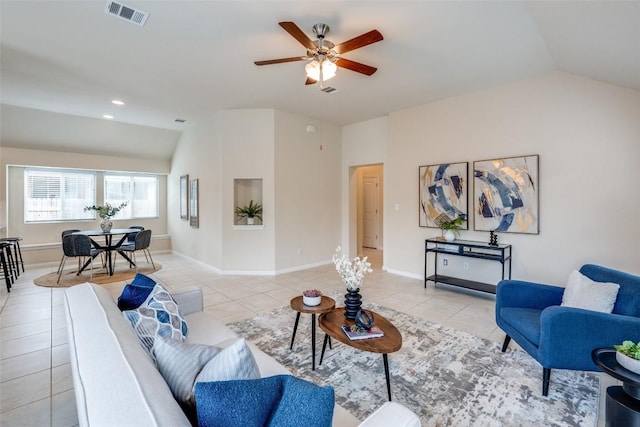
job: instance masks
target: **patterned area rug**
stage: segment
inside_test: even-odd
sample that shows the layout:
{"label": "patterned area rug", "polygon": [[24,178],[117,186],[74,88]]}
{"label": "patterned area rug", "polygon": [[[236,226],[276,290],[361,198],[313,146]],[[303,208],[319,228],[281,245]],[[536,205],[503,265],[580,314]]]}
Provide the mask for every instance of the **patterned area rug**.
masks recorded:
{"label": "patterned area rug", "polygon": [[[511,350],[501,353],[499,344],[464,332],[416,318],[389,308],[367,303],[367,308],[379,312],[397,326],[403,336],[403,349],[389,355],[392,396],[393,400],[403,404],[419,414],[424,426],[596,426],[598,417],[599,393],[599,378],[594,372],[553,370],[548,398],[541,395],[542,367],[522,350]],[[362,352],[333,340],[333,350],[327,349],[323,362],[314,372],[311,368],[310,316],[302,314],[293,350],[289,349],[295,314],[288,306],[246,321],[236,322],[229,325],[236,332],[254,343],[289,369],[295,375],[322,385],[332,385],[335,390],[337,403],[362,420],[387,400],[382,355]],[[318,364],[324,334],[320,329],[316,335]]]}

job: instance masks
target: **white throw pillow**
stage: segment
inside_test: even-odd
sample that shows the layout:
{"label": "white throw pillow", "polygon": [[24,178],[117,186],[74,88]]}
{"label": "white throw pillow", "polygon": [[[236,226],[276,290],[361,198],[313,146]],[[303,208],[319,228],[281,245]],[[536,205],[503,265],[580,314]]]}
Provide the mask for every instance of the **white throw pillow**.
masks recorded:
{"label": "white throw pillow", "polygon": [[574,270],[569,277],[568,283],[565,289],[562,300],[562,306],[572,307],[601,312],[608,313],[612,312],[616,301],[619,288],[619,284],[607,282],[595,282],[582,274],[578,271]]}

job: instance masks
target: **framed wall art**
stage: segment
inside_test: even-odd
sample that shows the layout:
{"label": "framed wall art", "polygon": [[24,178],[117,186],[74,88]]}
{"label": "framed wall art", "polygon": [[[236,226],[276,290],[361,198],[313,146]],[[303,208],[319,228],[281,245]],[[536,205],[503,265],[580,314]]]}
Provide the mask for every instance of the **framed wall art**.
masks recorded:
{"label": "framed wall art", "polygon": [[199,210],[198,189],[199,184],[197,179],[191,179],[189,187],[189,196],[190,204],[189,202],[190,220],[190,226],[193,227],[198,228],[199,224]]}
{"label": "framed wall art", "polygon": [[474,229],[480,231],[494,231],[533,234],[539,234],[539,198],[538,175],[539,155],[529,155],[525,156],[479,161],[474,161]]}
{"label": "framed wall art", "polygon": [[180,218],[186,220],[188,219],[188,213],[189,209],[188,208],[189,204],[188,191],[189,179],[188,175],[184,175],[180,177]]}
{"label": "framed wall art", "polygon": [[449,221],[462,216],[466,220],[462,229],[468,229],[468,162],[448,163],[423,166],[419,166],[419,227],[433,227],[437,228],[439,223],[443,221]]}

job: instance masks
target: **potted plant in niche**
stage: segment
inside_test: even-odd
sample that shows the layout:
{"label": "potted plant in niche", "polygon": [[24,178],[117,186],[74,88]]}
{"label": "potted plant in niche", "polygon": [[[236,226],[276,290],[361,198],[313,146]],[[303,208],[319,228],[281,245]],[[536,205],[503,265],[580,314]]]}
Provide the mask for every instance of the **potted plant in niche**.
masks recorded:
{"label": "potted plant in niche", "polygon": [[239,219],[246,218],[247,225],[254,225],[256,218],[262,221],[263,206],[262,205],[251,200],[249,204],[243,207],[235,207],[235,213]]}
{"label": "potted plant in niche", "polygon": [[438,227],[443,231],[445,240],[450,242],[455,240],[456,236],[459,236],[459,230],[463,229],[462,225],[466,219],[464,215],[462,215],[450,220],[445,220],[438,222]]}
{"label": "potted plant in niche", "polygon": [[307,290],[303,291],[303,304],[307,306],[316,306],[320,304],[321,303],[322,293],[320,290],[314,289],[309,289],[311,290]]}
{"label": "potted plant in niche", "polygon": [[127,206],[128,202],[126,201],[117,206],[113,206],[107,202],[104,206],[100,206],[94,205],[85,207],[83,211],[95,211],[101,219],[100,226],[103,232],[107,233],[110,232],[113,224],[112,223],[111,218],[118,214],[123,208]]}
{"label": "potted plant in niche", "polygon": [[635,373],[640,374],[640,341],[637,344],[630,340],[626,340],[620,345],[614,345],[616,352],[616,361],[625,368]]}

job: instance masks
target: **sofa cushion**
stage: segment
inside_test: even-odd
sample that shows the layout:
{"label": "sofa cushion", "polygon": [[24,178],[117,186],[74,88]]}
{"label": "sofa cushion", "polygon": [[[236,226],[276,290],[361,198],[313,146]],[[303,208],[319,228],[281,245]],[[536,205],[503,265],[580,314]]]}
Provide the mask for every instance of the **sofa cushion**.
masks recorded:
{"label": "sofa cushion", "polygon": [[137,272],[136,275],[130,284],[125,285],[121,294],[118,298],[118,307],[122,310],[131,310],[137,308],[142,305],[152,291],[156,284],[154,280],[145,275]]}
{"label": "sofa cushion", "polygon": [[334,390],[330,387],[320,387],[310,382],[296,378],[290,375],[279,375],[255,380],[249,380],[214,382],[201,382],[196,384],[195,392],[199,426],[235,426],[254,427],[271,426],[286,427],[290,426],[323,427],[331,426],[334,407]]}
{"label": "sofa cushion", "polygon": [[160,336],[178,341],[184,341],[188,331],[187,323],[181,314],[178,306],[168,292],[160,285],[156,285],[153,289],[151,293],[142,305],[136,309],[123,311],[123,315],[128,319],[136,332],[143,346],[151,353],[156,336]]}
{"label": "sofa cushion", "polygon": [[563,294],[562,302],[562,306],[578,308],[607,313],[612,313],[620,286],[616,283],[602,282],[596,282],[585,276],[578,271],[574,270],[570,275],[567,285]]}

